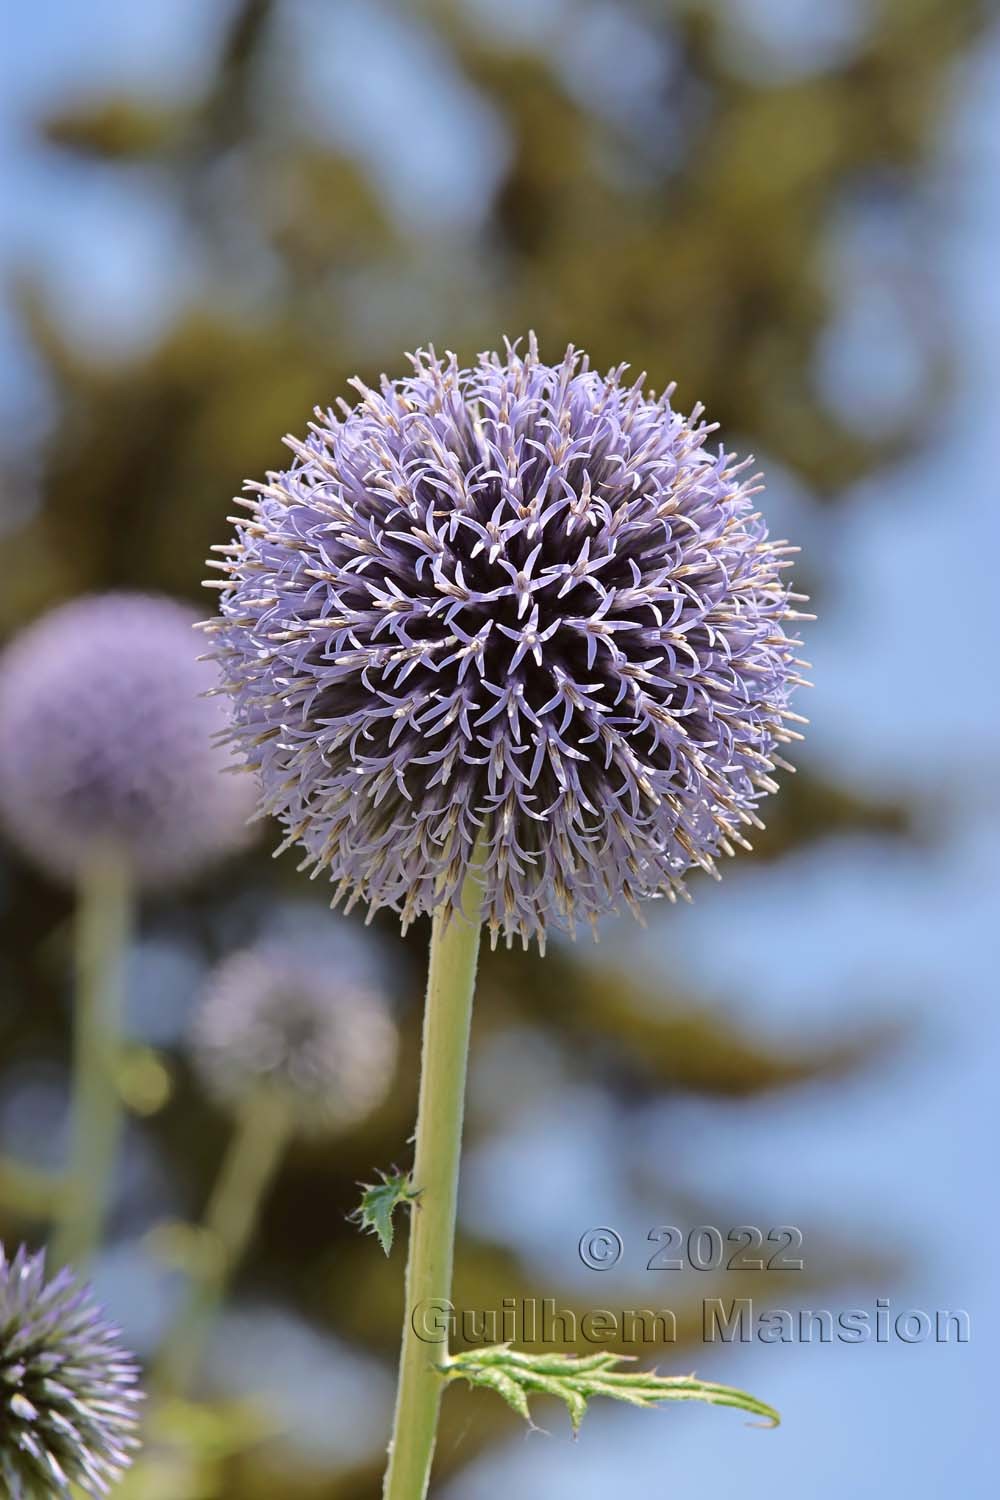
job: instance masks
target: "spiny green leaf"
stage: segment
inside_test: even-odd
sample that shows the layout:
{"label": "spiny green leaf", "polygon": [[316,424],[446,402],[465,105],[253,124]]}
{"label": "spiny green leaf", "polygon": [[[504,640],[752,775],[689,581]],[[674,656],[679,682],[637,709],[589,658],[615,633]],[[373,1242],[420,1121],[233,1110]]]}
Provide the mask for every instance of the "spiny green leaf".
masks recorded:
{"label": "spiny green leaf", "polygon": [[376,1184],[360,1184],[363,1190],[361,1204],[349,1217],[363,1229],[376,1235],[387,1257],[391,1253],[394,1236],[393,1214],[398,1204],[415,1202],[419,1191],[413,1188],[409,1175],[394,1169],[388,1173],[379,1171],[380,1181]]}
{"label": "spiny green leaf", "polygon": [[661,1376],[655,1369],[631,1372],[618,1368],[632,1358],[608,1351],[585,1356],[558,1353],[528,1354],[506,1344],[468,1350],[449,1357],[441,1369],[447,1381],[459,1379],[497,1391],[515,1411],[530,1421],[528,1395],[538,1393],[554,1395],[566,1403],[574,1431],[578,1430],[590,1399],[600,1395],[642,1407],[653,1407],[670,1400],[693,1400],[734,1407],[764,1418],[769,1426],[779,1425],[779,1413],[761,1400],[734,1388],[697,1379],[695,1375]]}

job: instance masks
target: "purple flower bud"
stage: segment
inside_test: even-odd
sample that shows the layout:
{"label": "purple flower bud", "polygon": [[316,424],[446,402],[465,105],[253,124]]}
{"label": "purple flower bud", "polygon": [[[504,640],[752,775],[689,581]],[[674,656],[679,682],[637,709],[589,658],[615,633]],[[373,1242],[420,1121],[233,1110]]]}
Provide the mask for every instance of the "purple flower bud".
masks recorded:
{"label": "purple flower bud", "polygon": [[361,973],[347,950],[336,944],[301,944],[270,940],[229,956],[211,974],[194,1032],[194,1059],[207,1091],[226,1107],[234,1110],[264,1088],[279,1092],[296,1127],[304,1134],[317,1136],[351,1127],[377,1107],[389,1090],[396,1061],[397,1033],[384,997],[372,978]]}
{"label": "purple flower bud", "polygon": [[602,377],[572,348],[556,367],[540,362],[533,337],[526,353],[485,354],[472,369],[420,352],[411,377],[360,391],[357,405],[319,413],[305,441],[289,440],[294,462],[259,485],[226,559],[216,648],[235,707],[234,740],[261,777],[264,804],[337,884],[336,897],[399,910],[405,922],[455,898],[477,839],[485,835],[485,917],[493,932],[527,939],[656,895],[676,896],[693,865],[714,873],[716,856],[742,844],[788,739],[797,642],[784,629],[794,612],[781,574],[789,548],[769,541],[744,464],[706,446],[710,426],[624,379],[624,366]]}
{"label": "purple flower bud", "polygon": [[138,1443],[135,1435],[139,1395],[136,1364],[121,1346],[118,1333],[67,1269],[46,1283],[44,1253],[32,1256],[22,1246],[9,1262],[0,1245],[0,1491],[11,1500],[55,1500],[76,1493],[101,1497],[130,1464]]}
{"label": "purple flower bud", "polygon": [[201,696],[218,685],[217,668],[200,660],[193,612],[168,598],[122,593],[79,598],[52,611],[18,635],[0,660],[0,818],[25,853],[58,878],[71,881],[100,845],[122,852],[141,882],[155,884],[179,878],[246,841],[246,821],[253,811],[255,793],[250,776],[220,773],[236,762],[215,739],[228,723],[221,700]]}

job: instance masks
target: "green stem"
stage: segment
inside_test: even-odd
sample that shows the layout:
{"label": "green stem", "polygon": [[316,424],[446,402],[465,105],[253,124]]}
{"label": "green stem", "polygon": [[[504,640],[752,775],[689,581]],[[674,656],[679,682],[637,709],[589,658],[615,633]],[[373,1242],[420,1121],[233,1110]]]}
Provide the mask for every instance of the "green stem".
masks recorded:
{"label": "green stem", "polygon": [[443,1382],[437,1367],[448,1350],[420,1341],[411,1325],[413,1310],[424,1302],[448,1300],[451,1291],[458,1183],[468,1050],[479,940],[482,885],[477,854],[460,897],[461,912],[440,908],[433,920],[425,1013],[413,1183],[419,1194],[411,1216],[402,1347],[396,1407],[383,1500],[424,1500],[429,1483]]}
{"label": "green stem", "polygon": [[76,984],[74,1007],[74,1051],[69,1182],[62,1196],[53,1251],[54,1262],[84,1264],[99,1247],[112,1187],[123,1114],[118,1077],[124,997],[124,958],[131,922],[131,879],[126,860],[107,849],[91,861],[79,879],[74,936]]}
{"label": "green stem", "polygon": [[184,1392],[196,1375],[207,1335],[221,1305],[232,1274],[243,1257],[254,1230],[263,1199],[272,1181],[290,1136],[289,1112],[277,1091],[263,1089],[246,1100],[204,1215],[205,1249],[191,1275],[187,1297],[162,1350],[152,1385],[161,1392]]}

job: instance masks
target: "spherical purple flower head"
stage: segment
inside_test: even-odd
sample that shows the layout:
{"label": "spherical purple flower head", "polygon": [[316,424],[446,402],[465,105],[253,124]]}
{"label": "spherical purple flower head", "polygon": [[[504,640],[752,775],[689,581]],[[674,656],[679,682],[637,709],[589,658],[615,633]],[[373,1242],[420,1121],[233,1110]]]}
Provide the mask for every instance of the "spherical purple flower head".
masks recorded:
{"label": "spherical purple flower head", "polygon": [[410,377],[362,393],[357,406],[318,414],[288,471],[269,475],[228,553],[217,651],[236,706],[234,738],[261,773],[265,808],[278,815],[317,867],[328,867],[341,895],[400,910],[405,921],[455,899],[478,837],[485,835],[485,917],[493,932],[529,938],[649,897],[678,894],[692,865],[714,872],[716,856],[743,842],[786,740],[797,643],[783,627],[793,615],[782,576],[784,546],[769,542],[745,465],[705,446],[712,427],[672,410],[669,391],[657,399],[624,380],[624,367],[600,376],[572,348],[557,366],[542,364],[533,338],[526,353],[484,354],[473,369],[420,352]]}
{"label": "spherical purple flower head", "polygon": [[274,939],[231,955],[218,966],[209,980],[194,1032],[194,1060],[207,1091],[226,1107],[235,1110],[265,1089],[279,1094],[294,1126],[304,1135],[320,1136],[348,1128],[366,1116],[383,1100],[391,1084],[397,1053],[397,1033],[384,997],[371,979],[354,967],[338,945],[294,945]]}
{"label": "spherical purple flower head", "polygon": [[237,767],[229,751],[213,741],[229,722],[222,700],[202,696],[219,685],[214,665],[198,660],[199,640],[192,628],[195,613],[168,598],[128,593],[81,597],[48,613],[15,638],[0,661],[0,817],[25,852],[58,878],[72,880],[100,845],[112,846],[128,858],[138,879],[148,884],[172,881],[245,841],[245,824],[253,809],[256,791],[247,775],[220,774],[226,766]]}
{"label": "spherical purple flower head", "polygon": [[86,1289],[80,1287],[68,1269],[46,1283],[44,1254],[30,1255],[22,1246],[9,1262],[0,1245],[0,1492],[10,1500],[52,1500],[78,1493],[102,1497],[130,1463],[137,1448],[138,1368],[119,1342],[118,1330],[107,1322]]}

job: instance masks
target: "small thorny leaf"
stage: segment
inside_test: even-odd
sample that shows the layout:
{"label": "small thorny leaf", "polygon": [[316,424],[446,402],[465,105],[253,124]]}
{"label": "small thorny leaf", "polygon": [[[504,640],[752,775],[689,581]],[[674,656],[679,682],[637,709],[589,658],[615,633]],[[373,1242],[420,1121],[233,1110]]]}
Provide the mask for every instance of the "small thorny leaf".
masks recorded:
{"label": "small thorny leaf", "polygon": [[449,1357],[441,1368],[446,1381],[461,1380],[496,1391],[521,1416],[531,1423],[528,1395],[546,1394],[558,1397],[567,1405],[574,1432],[578,1431],[591,1397],[604,1396],[642,1407],[653,1407],[670,1400],[693,1400],[734,1407],[763,1418],[770,1427],[780,1424],[778,1411],[749,1394],[727,1386],[699,1380],[694,1375],[662,1376],[655,1370],[629,1372],[617,1368],[631,1358],[607,1351],[584,1356],[558,1353],[528,1354],[505,1345],[467,1350]]}
{"label": "small thorny leaf", "polygon": [[363,1190],[360,1206],[348,1217],[363,1229],[376,1235],[386,1256],[390,1254],[394,1237],[393,1214],[398,1205],[405,1203],[414,1204],[420,1191],[413,1188],[409,1175],[394,1168],[391,1172],[379,1172],[380,1182],[376,1184],[360,1184]]}

